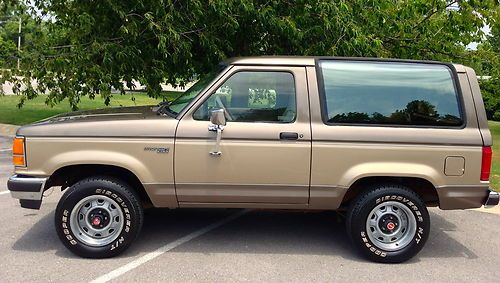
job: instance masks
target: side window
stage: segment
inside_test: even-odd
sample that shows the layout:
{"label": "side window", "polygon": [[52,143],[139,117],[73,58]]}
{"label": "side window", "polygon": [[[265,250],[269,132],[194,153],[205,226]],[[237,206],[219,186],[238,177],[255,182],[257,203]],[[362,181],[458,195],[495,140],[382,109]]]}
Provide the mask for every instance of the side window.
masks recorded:
{"label": "side window", "polygon": [[458,96],[455,87],[451,71],[447,66],[434,64],[399,63],[393,62],[364,62],[333,60],[324,60],[320,62],[325,97],[323,101],[327,123],[370,124],[437,126],[459,126],[463,123]]}
{"label": "side window", "polygon": [[192,116],[196,120],[209,120],[209,114],[212,109],[224,109],[226,113],[226,117],[228,121],[242,122],[274,122],[289,123],[294,121],[296,117],[296,102],[294,78],[292,74],[287,72],[272,72],[242,71],[234,74],[199,107]]}

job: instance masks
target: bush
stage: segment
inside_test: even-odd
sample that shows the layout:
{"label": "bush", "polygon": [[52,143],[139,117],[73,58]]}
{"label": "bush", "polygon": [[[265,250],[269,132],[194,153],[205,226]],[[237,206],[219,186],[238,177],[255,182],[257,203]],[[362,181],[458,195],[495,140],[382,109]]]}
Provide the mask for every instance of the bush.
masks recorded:
{"label": "bush", "polygon": [[498,121],[500,121],[500,111],[496,111],[493,115],[491,120]]}
{"label": "bush", "polygon": [[498,77],[494,77],[486,80],[480,80],[480,86],[485,106],[487,117],[491,120],[500,121],[500,98],[498,92],[500,85],[500,80]]}

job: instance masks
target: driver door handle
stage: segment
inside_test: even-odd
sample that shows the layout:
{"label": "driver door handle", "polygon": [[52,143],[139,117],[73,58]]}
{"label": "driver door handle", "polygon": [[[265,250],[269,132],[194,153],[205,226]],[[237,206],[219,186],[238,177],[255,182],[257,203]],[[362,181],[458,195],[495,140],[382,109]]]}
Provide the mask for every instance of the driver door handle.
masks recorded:
{"label": "driver door handle", "polygon": [[298,140],[299,135],[297,134],[299,133],[291,132],[281,132],[280,135],[280,139],[283,140]]}

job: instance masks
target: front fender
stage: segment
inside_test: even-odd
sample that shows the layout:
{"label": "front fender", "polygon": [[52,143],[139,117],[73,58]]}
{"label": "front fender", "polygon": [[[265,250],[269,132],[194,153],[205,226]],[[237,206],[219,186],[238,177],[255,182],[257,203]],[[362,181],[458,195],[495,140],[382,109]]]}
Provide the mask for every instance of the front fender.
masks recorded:
{"label": "front fender", "polygon": [[66,152],[53,156],[45,162],[44,168],[47,170],[47,175],[51,175],[59,169],[72,165],[80,165],[93,164],[117,166],[128,170],[134,174],[142,183],[147,182],[143,180],[153,180],[153,177],[145,164],[140,160],[130,155],[124,153],[99,150],[79,150],[77,151]]}
{"label": "front fender", "polygon": [[[38,138],[26,137],[27,168],[16,167],[16,174],[45,177],[52,175],[58,169],[72,165],[83,165],[94,164],[116,166],[126,169],[131,172],[143,183],[173,184],[173,148],[174,142],[173,138],[158,139],[106,138]],[[165,149],[163,150],[145,150],[151,148]]]}

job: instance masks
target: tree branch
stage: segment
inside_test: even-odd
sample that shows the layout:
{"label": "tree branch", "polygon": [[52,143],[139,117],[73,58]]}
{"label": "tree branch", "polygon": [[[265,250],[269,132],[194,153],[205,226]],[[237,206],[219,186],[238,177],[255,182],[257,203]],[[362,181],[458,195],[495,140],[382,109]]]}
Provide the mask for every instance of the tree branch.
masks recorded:
{"label": "tree branch", "polygon": [[[438,12],[442,10],[440,9],[436,9],[435,11],[433,7],[433,11],[430,14],[426,15],[422,21],[421,21],[416,25],[411,29],[414,29],[418,27],[428,20],[434,15]],[[458,1],[452,1],[444,7],[444,11],[445,10],[449,7],[453,5],[458,3]]]}

